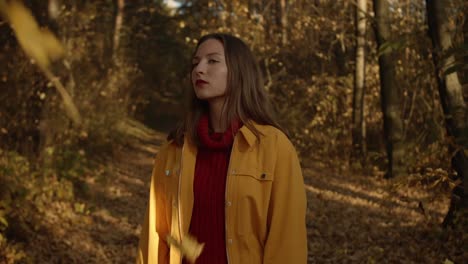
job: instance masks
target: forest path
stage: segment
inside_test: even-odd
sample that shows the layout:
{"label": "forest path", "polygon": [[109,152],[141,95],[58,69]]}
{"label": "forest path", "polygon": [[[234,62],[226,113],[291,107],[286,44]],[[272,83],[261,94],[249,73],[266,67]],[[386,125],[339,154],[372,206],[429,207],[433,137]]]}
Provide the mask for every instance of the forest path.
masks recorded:
{"label": "forest path", "polygon": [[165,140],[166,135],[158,132],[153,132],[149,141],[135,140],[131,143],[116,150],[112,157],[102,157],[95,161],[102,169],[101,175],[85,175],[83,184],[74,187],[80,189],[75,194],[75,200],[72,204],[65,202],[56,202],[51,205],[41,226],[37,235],[29,240],[29,245],[35,245],[35,248],[30,248],[27,252],[36,263],[134,263],[141,225],[145,212],[149,189],[149,185],[154,158],[160,146]]}
{"label": "forest path", "polygon": [[466,260],[468,256],[461,247],[457,249],[440,226],[444,216],[448,209],[449,199],[447,194],[435,194],[433,190],[428,190],[420,186],[409,187],[408,184],[398,184],[398,181],[389,181],[377,176],[364,176],[346,172],[339,173],[328,168],[307,168],[303,168],[308,200],[307,220],[309,243],[309,263],[453,263],[445,260],[455,261],[460,264],[462,259]]}
{"label": "forest path", "polygon": [[[432,191],[425,191],[420,187],[404,187],[392,188],[389,182],[375,176],[366,177],[349,173],[337,173],[327,168],[303,166],[308,202],[307,221],[309,241],[309,263],[443,263],[447,259],[453,260],[454,253],[460,255],[454,259],[462,259],[464,253],[450,247],[439,225],[447,209],[448,198],[440,195],[434,195]],[[164,135],[158,134],[152,142],[140,142],[117,151],[115,159],[105,161],[113,167],[113,174],[101,178],[91,177],[87,180],[88,194],[77,197],[78,204],[73,208],[57,209],[60,205],[51,205],[57,210],[52,210],[46,221],[45,235],[36,237],[33,244],[42,245],[33,250],[37,263],[134,263],[140,225],[145,212],[153,159],[160,145],[164,140]],[[85,207],[84,211],[77,210],[81,204]]]}

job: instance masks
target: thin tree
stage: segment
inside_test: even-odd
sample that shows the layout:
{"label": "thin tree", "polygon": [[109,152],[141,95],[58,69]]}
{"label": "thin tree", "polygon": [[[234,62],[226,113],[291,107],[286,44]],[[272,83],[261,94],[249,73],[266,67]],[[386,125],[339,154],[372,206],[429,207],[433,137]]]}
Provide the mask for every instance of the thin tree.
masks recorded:
{"label": "thin tree", "polygon": [[287,6],[286,0],[277,0],[276,3],[276,21],[278,29],[278,31],[280,35],[280,39],[279,43],[283,46],[286,46],[288,41],[287,29],[288,25],[287,14]]}
{"label": "thin tree", "polygon": [[468,130],[467,125],[468,119],[467,107],[463,97],[463,91],[456,72],[443,74],[443,70],[447,68],[454,63],[455,59],[453,55],[447,56],[442,54],[447,54],[448,50],[453,47],[452,42],[452,38],[454,35],[454,30],[451,24],[453,22],[448,9],[453,1],[441,0],[426,0],[426,4],[429,28],[429,34],[432,40],[433,46],[433,51],[432,55],[435,67],[440,99],[444,114],[446,123],[446,128],[450,143],[449,148],[452,158],[452,167],[457,173],[457,178],[461,179],[461,183],[454,188],[452,194],[450,207],[442,225],[446,226],[452,224],[456,215],[460,210],[468,208],[466,191],[468,188],[468,159],[467,154]]}
{"label": "thin tree", "polygon": [[364,117],[365,72],[365,64],[366,20],[367,5],[366,0],[358,0],[357,2],[355,15],[356,23],[356,61],[354,85],[353,100],[353,107],[352,134],[353,146],[352,161],[356,160],[360,157],[361,162],[365,161],[366,151],[366,129]]}
{"label": "thin tree", "polygon": [[112,53],[113,60],[115,65],[118,65],[120,61],[119,53],[120,43],[122,32],[122,28],[124,17],[124,13],[125,1],[123,0],[117,0],[117,12],[115,18],[114,34],[113,39],[113,55]]}
{"label": "thin tree", "polygon": [[107,91],[112,97],[117,95],[119,86],[118,83],[117,73],[118,69],[122,69],[124,62],[122,46],[121,42],[123,38],[123,31],[125,20],[125,0],[116,0],[115,4],[116,10],[113,31],[112,44],[113,42],[111,62],[112,61],[111,71],[108,71],[109,79],[107,86]]}
{"label": "thin tree", "polygon": [[381,92],[381,105],[383,114],[384,128],[384,133],[388,162],[388,166],[385,178],[391,178],[402,174],[405,170],[403,160],[404,153],[403,136],[403,123],[401,117],[400,103],[401,97],[401,93],[395,79],[395,61],[392,49],[388,49],[392,40],[390,26],[390,8],[388,0],[374,0],[375,24],[375,30],[379,52],[379,68]]}

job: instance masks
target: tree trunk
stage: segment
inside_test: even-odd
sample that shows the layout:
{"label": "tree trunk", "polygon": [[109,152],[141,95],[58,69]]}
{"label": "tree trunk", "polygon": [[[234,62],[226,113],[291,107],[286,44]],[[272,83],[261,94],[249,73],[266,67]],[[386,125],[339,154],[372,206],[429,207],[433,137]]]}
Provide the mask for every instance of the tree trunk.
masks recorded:
{"label": "tree trunk", "polygon": [[117,11],[115,15],[113,38],[112,60],[111,64],[113,65],[110,68],[111,70],[107,72],[108,76],[107,88],[108,96],[114,98],[118,96],[119,90],[119,70],[123,69],[124,65],[123,60],[123,51],[120,45],[122,38],[122,29],[124,21],[124,16],[125,0],[117,0]]}
{"label": "tree trunk", "polygon": [[272,40],[272,35],[273,35],[271,31],[272,27],[270,22],[271,14],[272,14],[270,6],[271,2],[271,0],[262,0],[262,10],[263,24],[262,24],[264,29],[265,43],[270,43]]}
{"label": "tree trunk", "polygon": [[[464,43],[468,43],[468,3],[465,3],[464,10],[463,14],[465,14],[463,23],[462,27],[462,31],[463,39]],[[459,71],[459,77],[461,82],[464,87],[464,90],[465,104],[468,104],[468,68],[465,68],[462,72],[461,77]],[[468,56],[464,56],[463,61],[465,65],[468,65]]]}
{"label": "tree trunk", "polygon": [[[390,178],[401,175],[405,173],[405,167],[403,161],[404,152],[403,137],[403,130],[400,105],[401,93],[395,79],[395,64],[392,52],[383,52],[379,57],[379,67],[381,91],[381,105],[383,114],[384,128],[384,133],[388,162],[388,166],[385,178]],[[391,38],[389,10],[390,10],[388,0],[373,0],[376,23],[375,29],[379,50],[381,50],[382,45],[392,40]]]}
{"label": "tree trunk", "polygon": [[467,107],[464,101],[462,87],[460,83],[456,72],[447,75],[443,75],[441,70],[445,69],[456,60],[453,55],[443,59],[440,55],[445,53],[448,49],[452,47],[452,38],[454,34],[454,29],[451,24],[453,18],[449,14],[450,1],[444,0],[426,0],[429,29],[429,34],[432,40],[433,46],[433,57],[438,85],[440,98],[445,117],[447,134],[451,138],[449,148],[452,158],[452,167],[457,173],[457,178],[461,179],[461,183],[454,188],[452,194],[450,207],[443,223],[444,226],[451,225],[455,222],[458,212],[466,211],[468,205],[466,191],[468,187],[467,179],[468,177],[468,150],[467,141],[468,133],[467,124],[468,120]]}
{"label": "tree trunk", "polygon": [[366,0],[358,0],[356,8],[356,60],[355,77],[353,99],[353,116],[352,133],[353,147],[352,160],[354,161],[360,159],[362,163],[366,158],[366,135],[364,115],[364,108],[365,70],[365,49],[366,21],[365,17],[367,10]]}
{"label": "tree trunk", "polygon": [[[55,91],[51,89],[46,89],[44,92],[45,98],[40,112],[40,116],[38,125],[39,133],[38,160],[43,168],[50,169],[55,167],[53,152],[55,149],[57,137],[70,125],[67,121],[65,122],[56,116],[56,112],[58,108],[57,104],[60,100]],[[47,8],[48,12],[48,22],[58,29],[60,29],[60,22],[56,21],[59,17],[55,10],[59,4],[56,0],[49,0]],[[70,76],[66,86],[67,91],[73,96],[75,91],[73,86],[70,84],[74,84],[71,72],[70,71]],[[66,67],[61,71],[67,75],[68,71],[66,70],[69,65],[64,59]],[[66,38],[61,40],[66,44]],[[40,10],[40,12],[35,12],[39,13],[44,10]]]}
{"label": "tree trunk", "polygon": [[124,0],[117,0],[117,12],[115,20],[114,32],[113,43],[113,59],[114,65],[118,65],[119,63],[120,58],[119,53],[119,48],[121,36],[122,27],[123,21],[123,17],[125,2]]}
{"label": "tree trunk", "polygon": [[226,1],[226,20],[226,24],[228,28],[232,28],[233,26],[233,20],[232,22],[234,10],[233,3],[233,1],[229,0],[230,1]]}
{"label": "tree trunk", "polygon": [[280,43],[282,46],[286,46],[288,41],[287,30],[288,25],[286,5],[286,0],[277,0],[276,5],[276,17],[279,35]]}

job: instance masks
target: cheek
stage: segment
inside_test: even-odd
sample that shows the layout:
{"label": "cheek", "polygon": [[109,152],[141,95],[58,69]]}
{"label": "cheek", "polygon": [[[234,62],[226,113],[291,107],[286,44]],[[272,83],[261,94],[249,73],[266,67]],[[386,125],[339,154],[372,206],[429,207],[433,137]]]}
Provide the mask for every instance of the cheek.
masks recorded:
{"label": "cheek", "polygon": [[218,71],[219,80],[224,83],[227,83],[228,73],[227,69],[223,68]]}
{"label": "cheek", "polygon": [[227,70],[223,75],[224,90],[226,91],[227,90],[228,82],[228,75]]}

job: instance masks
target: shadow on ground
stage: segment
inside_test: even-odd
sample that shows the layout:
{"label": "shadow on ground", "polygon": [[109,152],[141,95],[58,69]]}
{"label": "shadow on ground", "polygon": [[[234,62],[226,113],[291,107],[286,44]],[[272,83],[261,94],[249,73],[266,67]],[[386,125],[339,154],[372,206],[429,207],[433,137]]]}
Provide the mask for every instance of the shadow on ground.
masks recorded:
{"label": "shadow on ground", "polygon": [[402,186],[395,190],[388,181],[376,177],[348,174],[334,173],[329,169],[304,169],[308,202],[308,213],[307,218],[309,245],[309,263],[442,263],[446,260],[450,260],[456,263],[463,263],[467,256],[459,242],[449,241],[448,233],[439,226],[448,208],[448,195],[443,197],[434,195],[431,191],[421,188]]}

